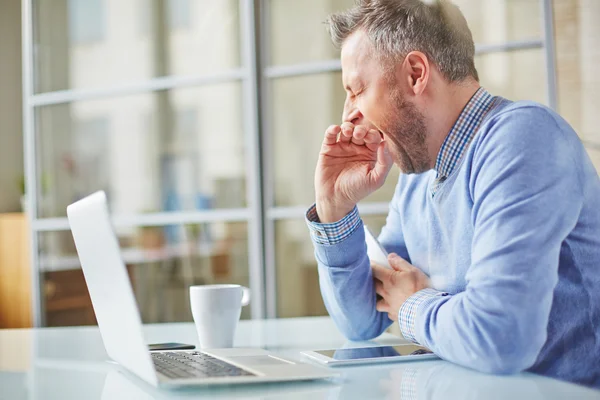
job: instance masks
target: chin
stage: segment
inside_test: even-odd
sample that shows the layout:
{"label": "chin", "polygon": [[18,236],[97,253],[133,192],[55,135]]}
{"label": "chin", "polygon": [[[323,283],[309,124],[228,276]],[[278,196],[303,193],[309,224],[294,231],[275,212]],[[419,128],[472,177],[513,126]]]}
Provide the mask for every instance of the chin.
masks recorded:
{"label": "chin", "polygon": [[411,159],[407,156],[404,152],[395,150],[397,151],[392,151],[392,156],[394,163],[400,170],[404,174],[411,174],[415,173],[415,169]]}
{"label": "chin", "polygon": [[431,169],[429,163],[426,159],[424,155],[419,156],[419,152],[415,152],[412,157],[400,147],[392,145],[390,148],[391,155],[395,165],[398,167],[403,174],[419,174],[427,171]]}
{"label": "chin", "polygon": [[421,165],[415,166],[411,160],[407,160],[399,159],[393,163],[399,168],[402,173],[407,175],[414,174],[420,174],[428,171],[433,169],[427,165]]}
{"label": "chin", "polygon": [[394,162],[395,165],[400,169],[401,173],[406,174],[412,174],[416,173],[411,163],[409,162],[407,163],[403,161],[399,160]]}

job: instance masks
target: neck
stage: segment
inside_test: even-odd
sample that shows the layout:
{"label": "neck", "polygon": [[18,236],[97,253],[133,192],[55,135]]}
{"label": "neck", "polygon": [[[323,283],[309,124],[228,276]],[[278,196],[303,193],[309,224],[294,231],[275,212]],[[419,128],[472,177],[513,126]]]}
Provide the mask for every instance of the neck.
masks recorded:
{"label": "neck", "polygon": [[444,90],[440,91],[435,94],[434,102],[435,106],[429,109],[426,115],[430,115],[427,119],[429,135],[428,136],[428,145],[429,155],[431,162],[431,169],[435,168],[435,163],[441,147],[445,139],[454,125],[464,108],[481,85],[475,80],[470,80],[466,82],[448,84]]}

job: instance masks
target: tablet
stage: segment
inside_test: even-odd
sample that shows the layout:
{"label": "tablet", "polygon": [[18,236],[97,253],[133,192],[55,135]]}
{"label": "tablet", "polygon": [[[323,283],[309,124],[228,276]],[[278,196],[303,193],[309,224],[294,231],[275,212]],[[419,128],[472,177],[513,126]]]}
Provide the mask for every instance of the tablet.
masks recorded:
{"label": "tablet", "polygon": [[371,262],[381,265],[390,269],[392,269],[389,263],[388,258],[388,253],[379,242],[367,226],[368,225],[364,225],[365,239],[367,246],[367,254]]}
{"label": "tablet", "polygon": [[306,356],[322,364],[329,366],[339,366],[363,364],[369,364],[393,362],[410,361],[430,359],[438,358],[432,351],[424,347],[412,344],[404,344],[402,345],[351,348],[308,351],[301,353]]}

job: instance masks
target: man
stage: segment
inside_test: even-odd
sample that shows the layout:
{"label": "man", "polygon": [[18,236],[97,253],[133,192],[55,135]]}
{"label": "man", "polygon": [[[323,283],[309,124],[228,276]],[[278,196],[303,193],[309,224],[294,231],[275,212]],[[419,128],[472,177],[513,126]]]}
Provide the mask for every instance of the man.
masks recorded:
{"label": "man", "polygon": [[[593,386],[600,386],[600,179],[575,132],[561,117],[547,107],[531,102],[513,102],[490,94],[478,84],[472,36],[459,9],[445,1],[424,3],[418,0],[359,0],[353,9],[330,16],[328,23],[333,42],[341,48],[343,81],[347,94],[342,124],[327,128],[315,174],[316,203],[306,214],[319,266],[321,290],[327,309],[341,331],[350,339],[369,339],[378,336],[394,321],[398,321],[403,336],[431,349],[443,359],[488,373],[514,373],[525,370]],[[393,271],[368,263],[364,235],[356,203],[382,186],[393,163],[402,170],[380,240],[389,253]]]}

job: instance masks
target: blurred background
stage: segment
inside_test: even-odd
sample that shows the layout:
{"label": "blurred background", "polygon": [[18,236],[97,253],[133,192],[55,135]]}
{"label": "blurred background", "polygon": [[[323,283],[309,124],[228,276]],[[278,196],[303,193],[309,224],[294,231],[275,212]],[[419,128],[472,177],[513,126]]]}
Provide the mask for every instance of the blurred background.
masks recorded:
{"label": "blurred background", "polygon": [[[243,310],[243,318],[325,316],[310,239],[303,218],[314,197],[313,174],[324,128],[339,121],[344,99],[339,60],[322,23],[329,13],[351,7],[353,0],[0,0],[0,327],[85,325],[96,323],[66,218],[66,205],[102,188],[108,196],[125,263],[145,322],[190,321],[188,285],[228,282],[250,286],[253,296],[251,305]],[[576,128],[598,169],[600,162],[600,0],[455,0],[465,15],[477,46],[476,65],[483,85],[493,94],[516,100],[534,100],[555,108]],[[393,169],[384,187],[359,205],[364,221],[377,233],[382,226],[399,172]]]}

